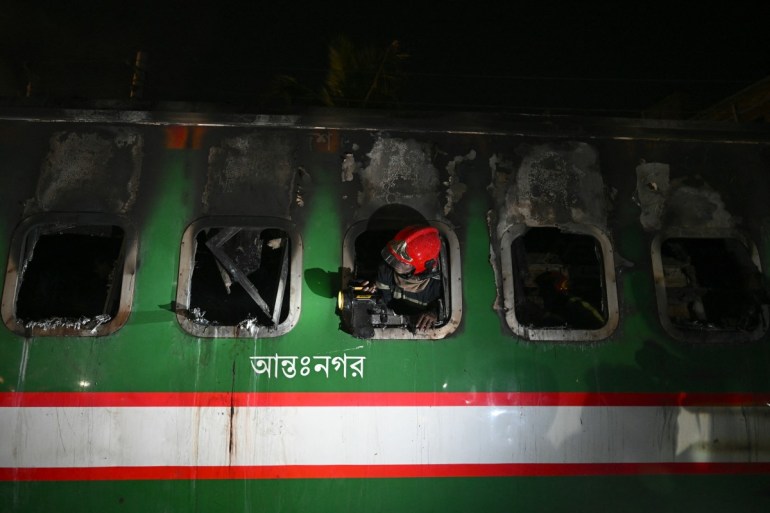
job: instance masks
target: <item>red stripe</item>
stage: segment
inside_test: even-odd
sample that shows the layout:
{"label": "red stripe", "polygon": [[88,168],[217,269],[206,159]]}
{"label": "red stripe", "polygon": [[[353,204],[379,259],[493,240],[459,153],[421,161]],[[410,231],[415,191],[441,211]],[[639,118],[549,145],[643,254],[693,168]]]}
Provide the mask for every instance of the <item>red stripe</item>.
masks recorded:
{"label": "red stripe", "polygon": [[770,406],[770,393],[593,393],[571,392],[491,392],[485,393],[463,392],[367,392],[360,393],[340,392],[259,392],[252,393],[199,392],[6,392],[0,394],[0,407],[244,407],[313,407],[324,406],[345,407],[368,406],[620,406]]}
{"label": "red stripe", "polygon": [[540,476],[544,477],[617,475],[722,474],[770,474],[770,463],[668,463],[657,463],[543,464],[459,464],[437,465],[319,465],[199,467],[103,467],[81,468],[0,468],[0,481],[96,481],[141,480],[169,480],[270,479],[373,478],[485,477],[511,477]]}

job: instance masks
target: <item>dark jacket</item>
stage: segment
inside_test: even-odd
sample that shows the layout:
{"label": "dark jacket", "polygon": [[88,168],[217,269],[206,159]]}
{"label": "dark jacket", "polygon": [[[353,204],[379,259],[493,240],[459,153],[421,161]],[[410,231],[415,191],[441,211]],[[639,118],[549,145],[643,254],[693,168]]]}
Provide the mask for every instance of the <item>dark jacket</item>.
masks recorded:
{"label": "dark jacket", "polygon": [[427,286],[422,290],[414,292],[405,290],[396,283],[396,277],[391,267],[384,263],[378,267],[377,287],[381,293],[385,303],[397,313],[409,315],[427,311],[438,313],[438,300],[442,295],[442,284],[441,277],[437,275],[430,277]]}

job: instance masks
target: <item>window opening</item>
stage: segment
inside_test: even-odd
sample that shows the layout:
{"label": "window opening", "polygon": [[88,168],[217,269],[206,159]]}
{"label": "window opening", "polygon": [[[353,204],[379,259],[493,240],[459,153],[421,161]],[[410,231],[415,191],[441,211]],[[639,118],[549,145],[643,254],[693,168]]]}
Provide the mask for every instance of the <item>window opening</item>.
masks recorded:
{"label": "window opening", "polygon": [[272,228],[225,227],[205,229],[197,234],[190,293],[189,308],[193,322],[198,324],[248,327],[252,324],[273,327],[285,321],[289,314],[289,295],[286,291],[290,285],[289,263],[290,239],[284,230]]}
{"label": "window opening", "polygon": [[120,305],[124,255],[124,230],[117,226],[79,226],[66,228],[48,226],[32,229],[27,236],[21,269],[20,283],[16,300],[16,319],[26,327],[69,327],[93,329],[112,320],[117,315]]}
{"label": "window opening", "polygon": [[589,235],[563,232],[553,227],[536,227],[527,229],[525,234],[514,239],[511,246],[513,269],[514,303],[515,314],[519,324],[534,329],[557,328],[580,330],[598,330],[606,325],[608,317],[601,246],[595,238]]}
{"label": "window opening", "polygon": [[130,225],[112,217],[95,214],[45,214],[28,218],[18,227],[13,238],[3,294],[2,311],[3,320],[7,327],[15,333],[26,337],[49,336],[102,336],[117,331],[127,320],[131,309],[137,250],[136,236]]}
{"label": "window opening", "polygon": [[761,273],[753,261],[746,245],[734,238],[669,238],[662,243],[660,251],[665,284],[666,314],[672,324],[680,329],[733,330],[755,331],[762,325],[766,305],[770,303]]}
{"label": "window opening", "polygon": [[390,277],[389,270],[382,257],[382,250],[391,239],[398,233],[399,229],[371,229],[363,232],[355,238],[353,261],[353,277],[347,289],[341,293],[338,305],[345,329],[360,338],[371,338],[375,336],[375,329],[389,329],[399,328],[415,334],[417,322],[421,313],[427,310],[436,313],[436,319],[430,330],[435,330],[446,326],[451,316],[451,296],[448,242],[445,236],[439,232],[440,246],[436,272],[432,276],[424,290],[426,297],[439,296],[425,304],[421,305],[399,298],[397,293],[392,295],[378,290],[372,293],[362,289],[361,283],[375,284],[381,276],[380,269],[383,265],[386,276]]}

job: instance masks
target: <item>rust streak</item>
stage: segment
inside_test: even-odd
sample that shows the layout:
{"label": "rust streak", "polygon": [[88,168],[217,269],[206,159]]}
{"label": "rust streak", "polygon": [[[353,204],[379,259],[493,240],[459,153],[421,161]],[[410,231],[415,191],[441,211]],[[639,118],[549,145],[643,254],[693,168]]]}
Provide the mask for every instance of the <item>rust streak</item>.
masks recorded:
{"label": "rust streak", "polygon": [[232,465],[233,454],[235,450],[234,429],[235,412],[234,397],[234,392],[236,368],[236,362],[233,360],[232,371],[232,377],[230,401],[229,424],[228,459],[228,464]]}

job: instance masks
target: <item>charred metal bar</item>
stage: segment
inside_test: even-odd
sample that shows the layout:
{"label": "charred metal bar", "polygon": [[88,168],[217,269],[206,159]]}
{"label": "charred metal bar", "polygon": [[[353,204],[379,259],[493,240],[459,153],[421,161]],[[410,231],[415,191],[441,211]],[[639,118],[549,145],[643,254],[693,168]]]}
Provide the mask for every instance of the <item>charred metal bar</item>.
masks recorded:
{"label": "charred metal bar", "polygon": [[280,318],[288,273],[288,257],[289,253],[288,248],[288,238],[281,238],[282,252],[282,261],[279,281],[276,293],[275,304],[272,320],[275,325],[279,324],[279,320]]}
{"label": "charred metal bar", "polygon": [[231,238],[241,230],[241,228],[231,227],[222,230],[216,235],[206,241],[206,245],[212,253],[235,281],[241,285],[247,293],[268,318],[272,318],[268,306],[259,293],[255,286],[241,270],[237,266],[233,260],[223,251],[222,246]]}
{"label": "charred metal bar", "polygon": [[449,282],[449,266],[447,257],[448,251],[444,241],[442,238],[441,245],[441,250],[439,255],[442,284],[442,298],[444,300],[440,302],[439,321],[441,324],[449,319],[448,305],[451,305],[451,288]]}
{"label": "charred metal bar", "polygon": [[217,258],[216,263],[219,273],[228,295],[231,293],[232,279],[229,272],[222,264],[214,250],[214,247],[218,248],[222,246],[236,234],[240,231],[240,228],[233,228],[221,229],[217,234],[209,239],[206,243],[207,246]]}

